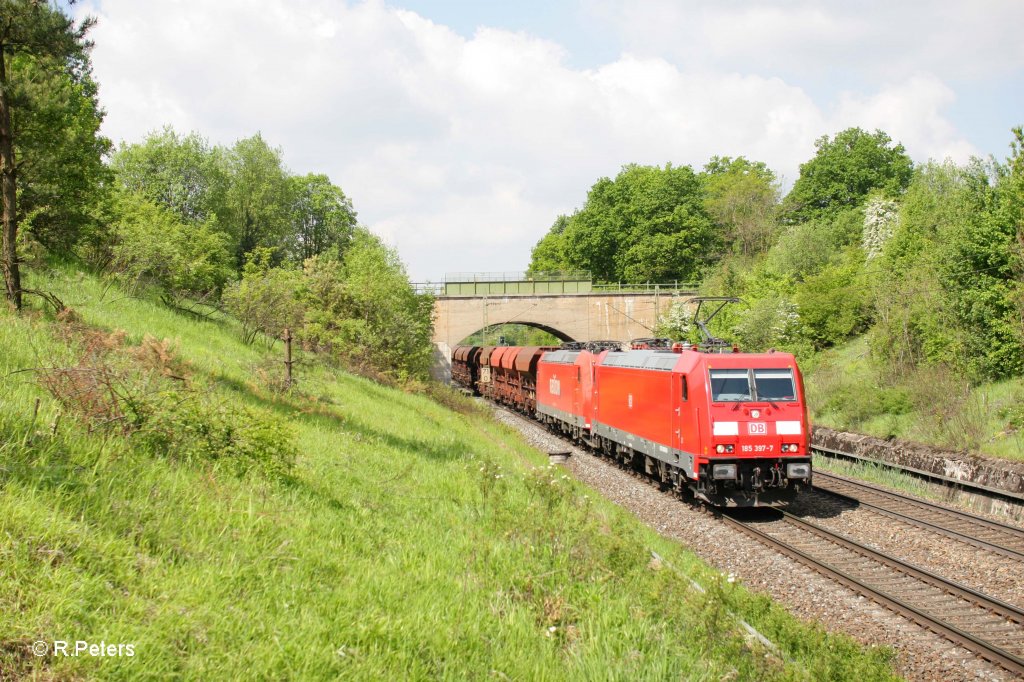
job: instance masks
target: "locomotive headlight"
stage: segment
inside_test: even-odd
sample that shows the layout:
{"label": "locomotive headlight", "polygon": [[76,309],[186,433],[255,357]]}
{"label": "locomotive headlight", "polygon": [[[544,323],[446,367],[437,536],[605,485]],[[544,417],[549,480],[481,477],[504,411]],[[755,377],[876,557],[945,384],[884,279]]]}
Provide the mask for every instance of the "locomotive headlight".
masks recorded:
{"label": "locomotive headlight", "polygon": [[725,446],[722,444],[718,444],[716,447],[716,452],[720,454],[724,453],[725,451]]}
{"label": "locomotive headlight", "polygon": [[809,478],[810,474],[810,463],[789,463],[787,466],[787,478],[804,479]]}
{"label": "locomotive headlight", "polygon": [[714,464],[712,468],[712,478],[717,480],[728,479],[736,479],[737,465],[733,463],[728,464]]}

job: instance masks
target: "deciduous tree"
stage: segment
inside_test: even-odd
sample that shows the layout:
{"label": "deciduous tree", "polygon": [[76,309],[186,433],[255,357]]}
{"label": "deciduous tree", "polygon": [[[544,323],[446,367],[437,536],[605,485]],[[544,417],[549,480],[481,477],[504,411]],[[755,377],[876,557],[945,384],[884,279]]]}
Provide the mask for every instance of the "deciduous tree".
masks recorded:
{"label": "deciduous tree", "polygon": [[126,191],[138,192],[175,213],[184,222],[204,221],[217,213],[224,198],[227,182],[225,170],[219,160],[222,150],[210,146],[206,139],[194,132],[182,136],[168,126],[159,131],[150,133],[143,142],[122,145],[110,161],[118,183]]}
{"label": "deciduous tree", "polygon": [[[720,241],[704,205],[704,190],[700,179],[689,166],[669,166],[663,167],[628,165],[614,179],[602,178],[593,185],[583,208],[569,218],[557,241],[553,238],[536,257],[538,263],[551,258],[543,251],[558,244],[558,256],[567,267],[590,271],[596,279],[607,281],[689,281],[697,278],[703,266],[717,258],[720,248]],[[557,221],[554,229],[563,229]]]}
{"label": "deciduous tree", "polygon": [[291,228],[284,247],[291,260],[300,263],[333,247],[343,251],[352,238],[356,223],[356,214],[351,201],[339,187],[331,183],[329,177],[320,173],[290,177],[292,199],[291,212]]}
{"label": "deciduous tree", "polygon": [[870,192],[879,191],[888,197],[896,197],[907,187],[912,177],[913,165],[902,144],[895,144],[887,134],[879,129],[871,134],[859,128],[851,128],[838,133],[832,140],[827,136],[820,137],[815,143],[817,151],[814,157],[800,166],[800,175],[783,203],[783,214],[788,223],[800,222],[857,206]]}
{"label": "deciduous tree", "polygon": [[752,162],[744,158],[713,157],[704,168],[706,196],[705,204],[708,212],[725,233],[725,239],[732,244],[734,250],[747,256],[766,251],[771,245],[776,223],[775,210],[780,195],[775,175],[763,162]]}
{"label": "deciduous tree", "polygon": [[223,206],[218,213],[219,222],[233,237],[236,262],[239,267],[245,262],[246,255],[256,247],[280,247],[288,234],[292,187],[288,180],[288,174],[282,162],[280,149],[271,148],[258,133],[254,136],[237,141],[225,154],[224,160],[228,183]]}

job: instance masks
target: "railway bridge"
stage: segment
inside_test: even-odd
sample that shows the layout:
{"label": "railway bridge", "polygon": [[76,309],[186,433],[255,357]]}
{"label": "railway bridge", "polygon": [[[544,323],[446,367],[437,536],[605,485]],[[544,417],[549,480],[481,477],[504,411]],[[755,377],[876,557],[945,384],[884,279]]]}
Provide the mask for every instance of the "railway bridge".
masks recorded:
{"label": "railway bridge", "polygon": [[518,324],[542,329],[565,341],[582,341],[603,339],[627,342],[635,338],[651,336],[660,318],[668,313],[673,303],[693,295],[694,288],[680,284],[595,285],[585,273],[528,276],[523,273],[463,273],[446,276],[444,283],[418,286],[423,291],[430,290],[435,296],[433,338],[435,353],[432,372],[436,379],[449,380],[452,349],[469,336],[489,327],[502,324]]}

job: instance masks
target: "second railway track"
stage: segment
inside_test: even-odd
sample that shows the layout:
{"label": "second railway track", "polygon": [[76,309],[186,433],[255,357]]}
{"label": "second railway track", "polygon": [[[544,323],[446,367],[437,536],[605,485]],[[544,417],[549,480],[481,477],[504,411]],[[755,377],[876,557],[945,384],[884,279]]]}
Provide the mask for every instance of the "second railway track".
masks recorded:
{"label": "second railway track", "polygon": [[735,515],[723,514],[722,519],[744,533],[902,615],[1015,674],[1024,676],[1024,611],[891,557],[782,511],[780,521],[744,520]]}
{"label": "second railway track", "polygon": [[817,470],[814,475],[814,487],[827,493],[855,501],[862,506],[889,517],[1020,561],[1024,561],[1024,529],[997,522],[916,498],[885,490],[841,476]]}

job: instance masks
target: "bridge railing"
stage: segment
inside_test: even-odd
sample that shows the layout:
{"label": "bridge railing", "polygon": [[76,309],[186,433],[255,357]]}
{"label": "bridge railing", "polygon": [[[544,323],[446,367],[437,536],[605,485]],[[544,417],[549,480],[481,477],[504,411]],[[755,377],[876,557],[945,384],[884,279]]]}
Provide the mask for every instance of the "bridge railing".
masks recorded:
{"label": "bridge railing", "polygon": [[693,294],[698,292],[699,284],[675,282],[670,283],[625,283],[596,283],[591,286],[594,293],[634,293]]}
{"label": "bridge railing", "polygon": [[419,283],[410,283],[416,294],[430,294],[436,296],[443,296],[445,293],[445,282],[423,282]]}
{"label": "bridge railing", "polygon": [[546,294],[565,295],[632,293],[660,295],[672,295],[697,294],[698,285],[691,283],[672,282],[668,283],[601,283],[579,282],[568,280],[494,280],[471,282],[425,282],[412,284],[416,293],[427,293],[438,297],[457,296],[483,297],[490,296],[525,296]]}
{"label": "bridge railing", "polygon": [[559,270],[557,271],[541,271],[531,272],[527,271],[507,272],[481,272],[445,273],[444,283],[500,282],[552,281],[592,282],[592,276],[590,272],[585,270]]}

